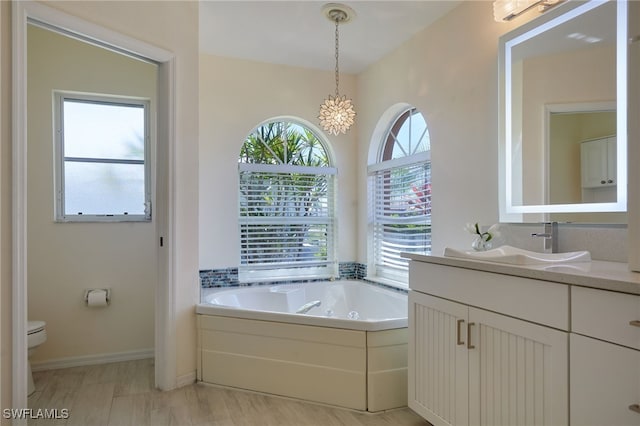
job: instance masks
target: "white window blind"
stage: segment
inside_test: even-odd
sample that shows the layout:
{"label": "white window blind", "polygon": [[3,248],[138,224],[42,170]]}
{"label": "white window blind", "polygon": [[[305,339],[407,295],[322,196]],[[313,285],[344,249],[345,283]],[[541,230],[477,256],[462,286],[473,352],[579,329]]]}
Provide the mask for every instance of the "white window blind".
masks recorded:
{"label": "white window blind", "polygon": [[241,261],[239,271],[241,281],[269,281],[281,279],[310,277],[315,278],[336,276],[336,262],[334,258],[333,235],[334,188],[335,169],[329,167],[275,166],[240,163],[239,184]]}
{"label": "white window blind", "polygon": [[[372,275],[397,281],[405,281],[408,273],[408,260],[399,256],[402,252],[430,254],[431,246],[431,202],[430,161],[404,165],[394,165],[394,160],[378,164],[369,175],[372,206],[370,210],[373,214],[374,271]],[[384,167],[386,163],[392,167]]]}

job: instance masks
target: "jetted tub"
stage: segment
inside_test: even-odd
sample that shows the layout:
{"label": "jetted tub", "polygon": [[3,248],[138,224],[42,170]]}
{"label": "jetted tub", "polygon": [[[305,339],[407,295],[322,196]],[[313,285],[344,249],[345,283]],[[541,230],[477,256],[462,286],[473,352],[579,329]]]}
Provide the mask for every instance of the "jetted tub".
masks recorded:
{"label": "jetted tub", "polygon": [[[210,292],[205,290],[202,303],[197,306],[198,322],[198,379],[207,383],[241,388],[372,412],[407,406],[407,295],[360,281],[315,282],[314,283],[241,287]],[[298,310],[306,310],[305,314],[297,314]]]}

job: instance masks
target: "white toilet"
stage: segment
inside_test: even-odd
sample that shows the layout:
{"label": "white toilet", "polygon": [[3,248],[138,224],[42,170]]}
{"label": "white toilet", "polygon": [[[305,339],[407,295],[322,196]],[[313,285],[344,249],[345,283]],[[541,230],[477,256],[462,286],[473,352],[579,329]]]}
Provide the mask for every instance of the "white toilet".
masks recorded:
{"label": "white toilet", "polygon": [[[46,341],[47,337],[45,328],[46,324],[44,321],[28,321],[28,357],[29,359],[37,347]],[[35,390],[30,361],[28,363],[28,395],[31,395]]]}

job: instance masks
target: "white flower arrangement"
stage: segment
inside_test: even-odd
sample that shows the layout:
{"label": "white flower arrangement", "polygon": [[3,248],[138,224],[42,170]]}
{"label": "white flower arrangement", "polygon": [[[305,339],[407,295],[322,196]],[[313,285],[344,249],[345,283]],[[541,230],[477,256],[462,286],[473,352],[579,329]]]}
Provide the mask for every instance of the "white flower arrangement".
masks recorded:
{"label": "white flower arrangement", "polygon": [[469,223],[465,224],[465,229],[470,233],[477,236],[472,244],[472,248],[480,251],[490,249],[492,244],[491,241],[495,238],[499,237],[500,234],[499,229],[499,224],[495,224],[489,227],[487,231],[482,232],[477,222],[475,224]]}

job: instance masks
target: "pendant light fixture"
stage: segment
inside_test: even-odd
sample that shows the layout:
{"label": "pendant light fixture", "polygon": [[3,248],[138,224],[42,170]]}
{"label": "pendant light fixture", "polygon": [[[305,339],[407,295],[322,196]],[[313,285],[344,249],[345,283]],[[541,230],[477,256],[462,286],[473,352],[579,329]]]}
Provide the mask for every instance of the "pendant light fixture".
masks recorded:
{"label": "pendant light fixture", "polygon": [[327,99],[321,104],[319,115],[320,124],[324,130],[333,135],[337,135],[341,133],[345,134],[354,123],[355,112],[352,101],[344,95],[340,97],[339,90],[339,24],[348,22],[353,18],[354,14],[353,10],[345,5],[333,3],[329,3],[322,8],[326,17],[335,23],[335,79],[336,85],[335,92],[335,96],[329,95]]}

